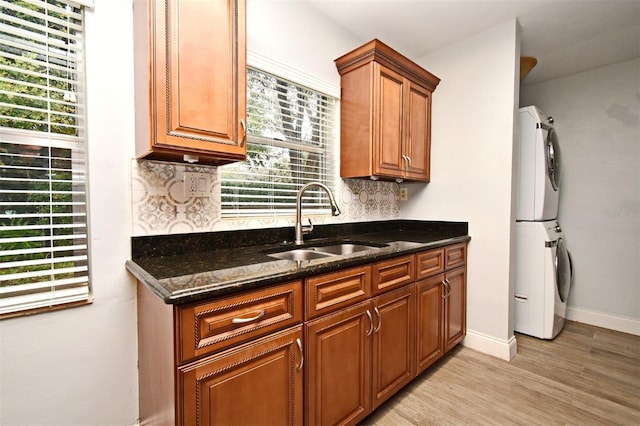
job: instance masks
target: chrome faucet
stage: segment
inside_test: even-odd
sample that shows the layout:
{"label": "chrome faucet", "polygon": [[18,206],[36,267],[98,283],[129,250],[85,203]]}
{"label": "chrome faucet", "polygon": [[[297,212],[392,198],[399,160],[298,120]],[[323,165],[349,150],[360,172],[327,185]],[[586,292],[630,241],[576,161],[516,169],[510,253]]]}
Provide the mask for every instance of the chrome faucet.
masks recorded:
{"label": "chrome faucet", "polygon": [[330,200],[332,216],[337,216],[341,213],[332,193],[326,185],[318,182],[312,182],[303,186],[298,192],[296,202],[296,212],[295,235],[295,244],[298,245],[304,244],[303,235],[308,234],[313,231],[313,225],[309,218],[309,225],[302,225],[301,212],[302,203],[301,202],[303,193],[308,189],[315,186],[325,191],[327,194]]}

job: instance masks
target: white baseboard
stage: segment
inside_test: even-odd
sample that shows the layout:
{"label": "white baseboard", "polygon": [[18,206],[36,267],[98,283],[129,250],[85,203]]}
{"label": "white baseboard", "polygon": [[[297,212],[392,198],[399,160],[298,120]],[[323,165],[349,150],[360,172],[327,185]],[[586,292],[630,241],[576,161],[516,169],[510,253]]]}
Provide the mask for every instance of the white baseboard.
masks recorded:
{"label": "white baseboard", "polygon": [[636,318],[618,316],[606,313],[568,306],[566,319],[618,331],[635,335],[640,335],[640,319]]}
{"label": "white baseboard", "polygon": [[514,335],[508,340],[503,340],[478,332],[468,329],[466,336],[462,344],[465,346],[478,351],[504,360],[509,361],[516,355],[517,349],[517,342]]}

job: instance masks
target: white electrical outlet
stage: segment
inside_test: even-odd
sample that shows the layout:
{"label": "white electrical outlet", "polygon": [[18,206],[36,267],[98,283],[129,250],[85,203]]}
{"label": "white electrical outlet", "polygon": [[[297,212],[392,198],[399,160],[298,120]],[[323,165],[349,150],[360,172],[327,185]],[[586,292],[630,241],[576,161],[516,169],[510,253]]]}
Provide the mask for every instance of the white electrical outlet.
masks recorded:
{"label": "white electrical outlet", "polygon": [[408,188],[404,187],[401,187],[400,190],[400,200],[403,201],[407,201],[408,199]]}
{"label": "white electrical outlet", "polygon": [[184,172],[184,188],[185,196],[190,197],[209,197],[210,176],[206,173]]}

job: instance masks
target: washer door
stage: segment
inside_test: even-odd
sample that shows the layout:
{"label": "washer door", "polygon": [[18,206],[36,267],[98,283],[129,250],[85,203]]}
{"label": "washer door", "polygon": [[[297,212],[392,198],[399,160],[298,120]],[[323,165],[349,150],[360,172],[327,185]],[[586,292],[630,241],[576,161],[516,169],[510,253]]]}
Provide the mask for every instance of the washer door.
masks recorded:
{"label": "washer door", "polygon": [[547,132],[547,135],[545,143],[547,174],[552,184],[554,191],[558,190],[560,182],[560,153],[558,141],[556,133],[553,127],[550,127]]}
{"label": "washer door", "polygon": [[565,304],[569,295],[572,277],[572,266],[570,256],[562,237],[557,242],[557,246],[555,262],[556,270],[556,280],[557,290],[560,300]]}

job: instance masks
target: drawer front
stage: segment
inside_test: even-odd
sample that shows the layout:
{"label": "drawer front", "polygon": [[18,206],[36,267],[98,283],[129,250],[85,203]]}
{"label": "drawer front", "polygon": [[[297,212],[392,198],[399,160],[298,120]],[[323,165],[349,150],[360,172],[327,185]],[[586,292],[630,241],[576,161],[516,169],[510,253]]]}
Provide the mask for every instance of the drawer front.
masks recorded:
{"label": "drawer front", "polygon": [[463,244],[458,244],[447,247],[445,247],[445,269],[448,270],[460,266],[464,265],[466,262],[466,243],[461,243]]}
{"label": "drawer front", "polygon": [[309,278],[305,280],[305,287],[307,294],[306,301],[306,311],[305,315],[307,319],[314,318],[318,316],[353,304],[360,301],[365,300],[371,296],[371,267],[367,265],[324,274]]}
{"label": "drawer front", "polygon": [[301,281],[294,281],[233,296],[226,298],[179,309],[177,321],[180,363],[191,359],[242,343],[254,338],[300,323],[303,317],[302,292]]}
{"label": "drawer front", "polygon": [[414,255],[409,255],[375,263],[373,266],[373,294],[376,295],[411,283],[415,281]]}
{"label": "drawer front", "polygon": [[444,249],[435,249],[426,252],[420,253],[416,255],[417,273],[416,279],[419,280],[444,272],[445,266]]}

